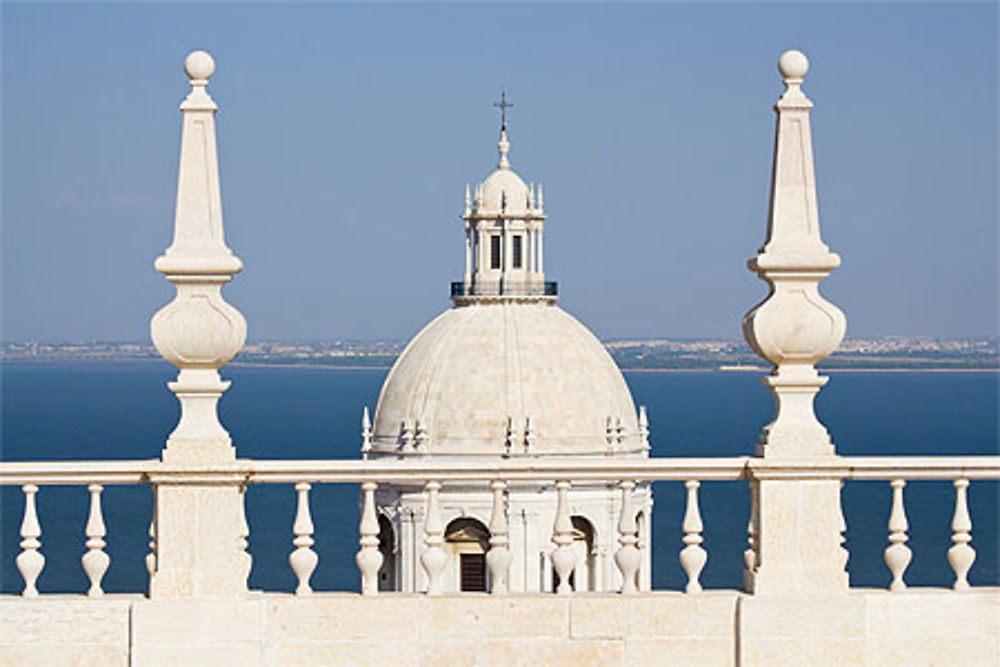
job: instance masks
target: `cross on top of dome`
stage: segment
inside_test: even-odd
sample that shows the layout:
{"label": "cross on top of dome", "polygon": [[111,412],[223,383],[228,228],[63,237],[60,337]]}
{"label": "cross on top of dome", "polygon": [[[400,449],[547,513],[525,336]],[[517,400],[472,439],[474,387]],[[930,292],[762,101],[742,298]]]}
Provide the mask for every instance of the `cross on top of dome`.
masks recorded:
{"label": "cross on top of dome", "polygon": [[500,102],[494,102],[493,106],[500,109],[501,113],[501,127],[500,138],[498,146],[500,157],[498,165],[498,169],[503,170],[509,170],[510,166],[508,156],[510,145],[506,135],[507,121],[507,109],[515,105],[506,100],[505,89],[501,88]]}
{"label": "cross on top of dome", "polygon": [[507,108],[511,108],[515,105],[506,101],[505,89],[501,87],[501,96],[499,102],[494,102],[493,105],[501,110],[501,131],[505,131],[507,126],[507,119],[506,112]]}

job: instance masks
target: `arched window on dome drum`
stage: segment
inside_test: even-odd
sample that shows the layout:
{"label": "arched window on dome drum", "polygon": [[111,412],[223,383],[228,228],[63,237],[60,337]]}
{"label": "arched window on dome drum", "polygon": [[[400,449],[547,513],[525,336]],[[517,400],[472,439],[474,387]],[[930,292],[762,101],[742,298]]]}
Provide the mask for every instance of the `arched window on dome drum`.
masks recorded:
{"label": "arched window on dome drum", "polygon": [[513,235],[512,258],[512,267],[516,269],[523,268],[522,252],[523,242],[523,237],[520,235]]}
{"label": "arched window on dome drum", "polygon": [[477,519],[462,517],[449,522],[445,532],[446,547],[450,555],[456,590],[463,592],[487,592],[487,568],[485,555],[489,547],[489,530]]}
{"label": "arched window on dome drum", "polygon": [[490,248],[490,263],[491,269],[501,269],[501,235],[491,235],[490,240],[491,243]]}

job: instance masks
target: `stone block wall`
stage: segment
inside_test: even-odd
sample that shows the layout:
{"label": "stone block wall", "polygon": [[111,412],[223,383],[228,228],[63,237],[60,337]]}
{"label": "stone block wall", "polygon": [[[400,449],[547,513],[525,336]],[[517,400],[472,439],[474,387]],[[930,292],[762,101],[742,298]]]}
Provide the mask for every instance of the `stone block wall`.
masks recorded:
{"label": "stone block wall", "polygon": [[485,595],[434,597],[391,593],[370,599],[347,593],[317,594],[299,599],[291,595],[254,593],[242,600],[150,600],[136,596],[109,596],[95,600],[74,596],[45,596],[31,600],[10,596],[0,597],[0,665],[44,664],[49,665],[306,665],[441,666],[492,665],[804,665],[994,665],[1000,656],[1000,589],[983,589],[961,594],[939,589],[911,590],[897,594],[857,589],[843,594],[750,596],[736,591],[711,591],[698,595],[662,592],[625,597],[610,594],[489,597]]}

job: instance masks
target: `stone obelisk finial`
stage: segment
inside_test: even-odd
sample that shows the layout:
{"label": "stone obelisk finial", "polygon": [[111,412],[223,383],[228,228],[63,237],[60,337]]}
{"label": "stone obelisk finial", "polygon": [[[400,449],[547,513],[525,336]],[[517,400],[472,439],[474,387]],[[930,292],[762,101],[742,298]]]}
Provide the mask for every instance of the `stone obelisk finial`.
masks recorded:
{"label": "stone obelisk finial", "polygon": [[216,409],[217,401],[230,384],[220,379],[218,369],[237,354],[246,340],[245,318],[222,298],[221,289],[243,266],[226,245],[224,239],[214,116],[218,107],[205,89],[215,67],[212,57],[204,51],[195,51],[187,56],[184,67],[193,88],[180,106],[183,116],[181,149],[173,242],[163,255],[156,260],[154,267],[176,286],[176,297],[156,314],[151,321],[152,339],[159,353],[180,370],[177,380],[168,385],[180,400],[182,411],[180,422],[168,439],[162,459],[174,462],[199,462],[234,459],[235,455],[229,435],[218,420]]}
{"label": "stone obelisk finial", "polygon": [[819,375],[813,365],[834,351],[844,336],[847,321],[842,312],[819,295],[818,283],[840,264],[839,256],[831,252],[821,239],[817,207],[809,113],[812,104],[800,87],[810,64],[803,53],[791,49],[781,56],[778,67],[787,89],[776,104],[777,124],[767,242],[748,264],[771,288],[770,296],[744,316],[743,329],[746,340],[759,355],[774,365],[772,373],[763,379],[774,394],[777,405],[775,418],[763,431],[757,453],[766,457],[828,455],[834,452],[829,435],[813,412],[813,397],[829,379]]}
{"label": "stone obelisk finial", "polygon": [[[787,51],[779,59],[779,69],[787,88],[776,105],[777,124],[767,242],[748,264],[771,288],[768,297],[744,317],[743,328],[746,339],[756,352],[775,366],[764,380],[776,399],[776,415],[763,431],[756,453],[766,459],[823,457],[835,454],[829,435],[812,410],[814,397],[828,379],[817,374],[814,364],[829,355],[843,338],[846,320],[842,312],[818,295],[818,283],[841,263],[820,237],[809,118],[812,104],[800,88],[809,63],[800,51]],[[839,479],[805,480],[767,477],[756,468],[750,480],[751,502],[750,548],[746,554],[745,585],[753,593],[815,594],[848,591],[847,553],[843,548]]]}

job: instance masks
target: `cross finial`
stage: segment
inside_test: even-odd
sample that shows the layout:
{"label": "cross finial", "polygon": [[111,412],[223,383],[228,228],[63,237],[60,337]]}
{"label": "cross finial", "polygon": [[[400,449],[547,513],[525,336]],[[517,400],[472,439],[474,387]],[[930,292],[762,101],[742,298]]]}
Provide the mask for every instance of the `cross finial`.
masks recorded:
{"label": "cross finial", "polygon": [[501,97],[499,102],[494,102],[493,105],[501,110],[501,131],[506,131],[506,112],[507,108],[513,107],[515,104],[506,102],[505,89],[501,88]]}

